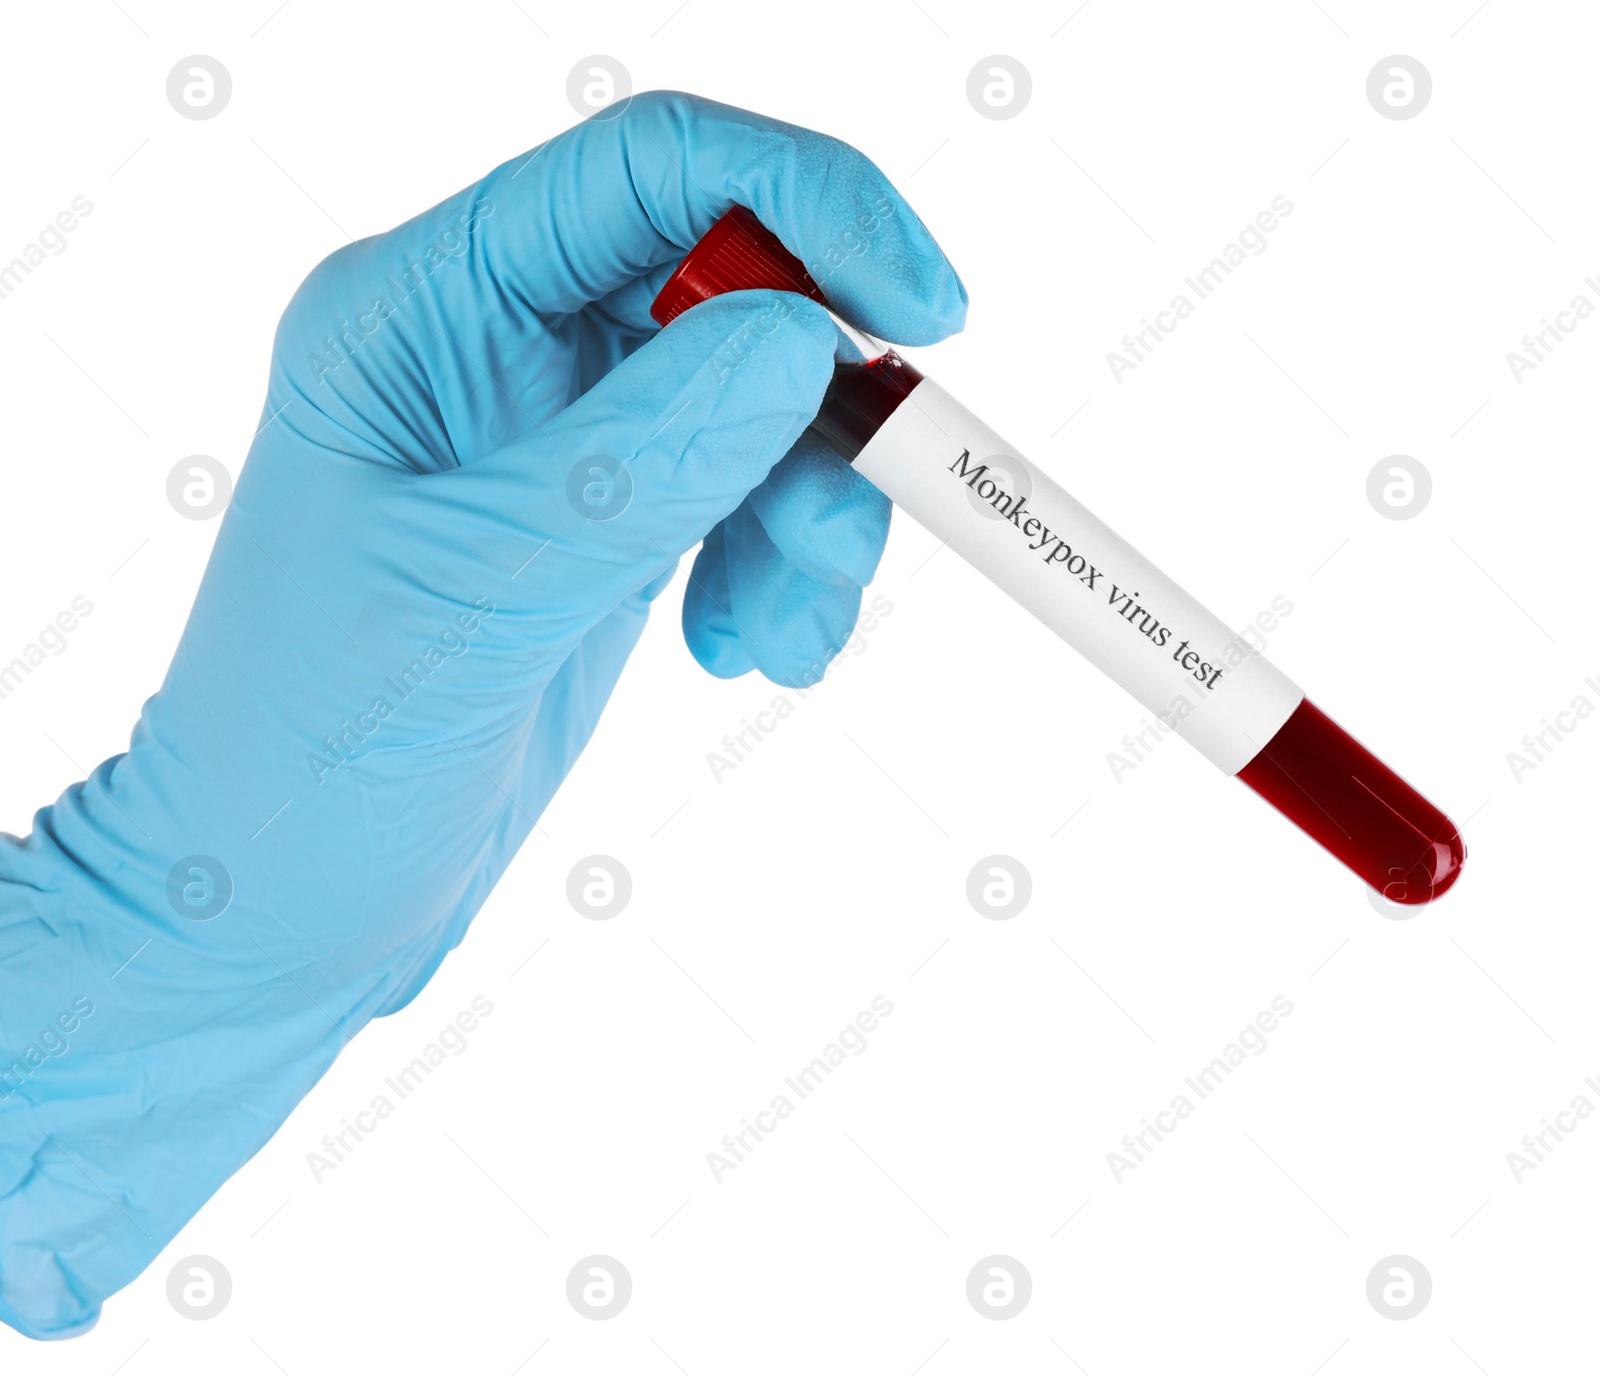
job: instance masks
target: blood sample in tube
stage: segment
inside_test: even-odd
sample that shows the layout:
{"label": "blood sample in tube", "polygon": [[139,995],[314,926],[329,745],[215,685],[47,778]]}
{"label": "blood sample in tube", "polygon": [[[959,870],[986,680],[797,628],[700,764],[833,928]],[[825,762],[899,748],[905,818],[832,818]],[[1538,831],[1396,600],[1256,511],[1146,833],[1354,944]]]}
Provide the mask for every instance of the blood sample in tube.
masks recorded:
{"label": "blood sample in tube", "polygon": [[[889,349],[851,329],[874,356],[838,364],[812,429],[901,508],[1111,677],[1227,774],[1238,778],[1374,889],[1395,903],[1414,905],[1437,899],[1457,880],[1466,853],[1459,832],[1449,818],[1316,707],[1293,681],[936,383]],[[651,314],[663,325],[698,302],[726,291],[769,288],[797,292],[828,306],[825,295],[797,258],[747,209],[734,206],[696,245],[657,295]]]}

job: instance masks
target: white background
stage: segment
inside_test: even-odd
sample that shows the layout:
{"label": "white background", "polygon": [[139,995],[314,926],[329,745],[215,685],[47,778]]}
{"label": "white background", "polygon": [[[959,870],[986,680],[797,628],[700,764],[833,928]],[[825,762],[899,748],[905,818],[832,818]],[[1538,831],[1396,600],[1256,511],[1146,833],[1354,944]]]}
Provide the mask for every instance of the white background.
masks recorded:
{"label": "white background", "polygon": [[[1506,754],[1599,676],[1593,571],[1595,318],[1518,383],[1505,356],[1597,274],[1595,16],[1586,6],[1285,0],[1218,6],[884,0],[874,5],[415,3],[83,3],[7,9],[0,259],[7,260],[80,193],[95,210],[0,307],[5,453],[0,519],[0,661],[82,594],[95,612],[0,708],[0,827],[25,835],[33,810],[117,750],[169,660],[216,530],[166,504],[167,470],[197,451],[237,469],[259,418],[273,324],[297,282],[330,249],[398,222],[574,121],[566,74],[589,53],[620,59],[639,88],[680,87],[844,136],[879,161],[948,249],[973,297],[967,335],[913,357],[1233,625],[1288,598],[1268,652],[1312,697],[1462,822],[1471,856],[1456,892],[1404,921],[1377,912],[1361,885],[1246,790],[1173,741],[1117,782],[1106,762],[1141,711],[906,519],[897,519],[875,592],[894,610],[742,765],[716,782],[706,754],[780,691],[755,677],[716,683],[690,661],[669,591],[592,745],[465,941],[413,1007],[368,1029],[282,1129],[82,1339],[49,1348],[0,1332],[6,1373],[785,1372],[1491,1371],[1571,1369],[1591,1351],[1598,1126],[1590,1119],[1518,1183],[1505,1157],[1596,1075],[1593,717],[1518,782]],[[320,1184],[306,1156],[478,994],[495,1004],[470,1043]],[[1281,193],[1294,212],[1149,361],[1117,382],[1104,357]],[[848,1063],[719,1184],[705,1158],[878,994],[896,1010]],[[1105,1158],[1279,994],[1295,1007],[1256,1055],[1119,1184]],[[223,61],[235,92],[219,118],[186,122],[165,101],[167,71],[193,52]],[[594,1323],[567,1303],[566,1273],[593,1252],[623,1261],[635,1292],[621,1316]],[[564,895],[573,863],[600,852],[626,864],[634,897],[609,923],[578,916]],[[1381,119],[1364,94],[1368,70],[1395,52],[1427,65],[1433,100],[1414,120]],[[1434,497],[1415,520],[1385,520],[1366,500],[1367,472],[1396,452],[1427,465]],[[973,64],[999,52],[1027,66],[1034,95],[1015,119],[980,119],[964,95]],[[1027,1266],[1033,1300],[1006,1323],[980,1317],[964,1294],[973,1263],[1000,1252]],[[1396,1323],[1367,1302],[1367,1272],[1394,1252],[1421,1260],[1435,1287],[1424,1313]],[[167,1272],[194,1253],[223,1262],[235,1291],[221,1316],[195,1323],[167,1302]],[[970,868],[998,852],[1027,867],[1033,899],[1009,922],[979,917],[965,897]]]}

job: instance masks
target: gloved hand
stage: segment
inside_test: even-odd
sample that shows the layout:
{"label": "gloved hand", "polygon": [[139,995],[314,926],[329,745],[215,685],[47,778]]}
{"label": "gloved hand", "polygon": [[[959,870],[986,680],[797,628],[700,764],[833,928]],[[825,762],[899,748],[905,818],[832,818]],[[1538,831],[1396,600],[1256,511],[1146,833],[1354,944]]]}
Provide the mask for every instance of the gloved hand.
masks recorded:
{"label": "gloved hand", "polygon": [[838,459],[798,438],[817,410],[841,336],[820,306],[797,296],[747,291],[702,304],[658,333],[647,307],[677,260],[731,203],[745,204],[823,275],[832,302],[874,335],[925,344],[961,327],[965,290],[923,226],[870,162],[834,139],[682,95],[655,93],[569,131],[397,229],[338,251],[312,272],[282,317],[263,418],[170,671],[121,754],[37,814],[32,836],[0,838],[0,1319],[36,1338],[79,1334],[277,1127],[362,1025],[412,999],[463,933],[588,739],[656,596],[685,552],[703,539],[683,617],[690,649],[716,675],[760,669],[780,683],[798,683],[846,641],[887,531],[888,502]]}

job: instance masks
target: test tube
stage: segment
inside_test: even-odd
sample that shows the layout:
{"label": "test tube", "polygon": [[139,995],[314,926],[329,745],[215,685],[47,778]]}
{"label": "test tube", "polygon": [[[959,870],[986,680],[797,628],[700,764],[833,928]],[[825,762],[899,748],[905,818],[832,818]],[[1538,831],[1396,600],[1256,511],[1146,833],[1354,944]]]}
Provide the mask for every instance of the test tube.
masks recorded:
{"label": "test tube", "polygon": [[[812,429],[898,506],[1090,660],[1225,773],[1236,777],[1392,903],[1415,905],[1435,900],[1454,884],[1466,855],[1461,835],[1450,819],[1315,706],[1289,678],[941,387],[900,356],[841,320],[866,356],[837,366]],[[711,227],[663,286],[650,310],[662,326],[701,300],[735,289],[777,289],[799,293],[833,309],[805,266],[749,210],[735,205]]]}

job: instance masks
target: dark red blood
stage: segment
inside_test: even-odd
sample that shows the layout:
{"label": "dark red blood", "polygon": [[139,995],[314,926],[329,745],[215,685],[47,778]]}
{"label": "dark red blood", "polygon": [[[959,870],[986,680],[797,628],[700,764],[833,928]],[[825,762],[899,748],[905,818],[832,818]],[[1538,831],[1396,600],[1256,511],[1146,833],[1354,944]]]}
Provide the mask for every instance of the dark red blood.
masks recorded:
{"label": "dark red blood", "polygon": [[1309,701],[1305,699],[1269,742],[1237,776],[1372,887],[1395,903],[1424,904],[1444,894],[1458,878],[1466,854],[1461,835],[1451,820]]}

